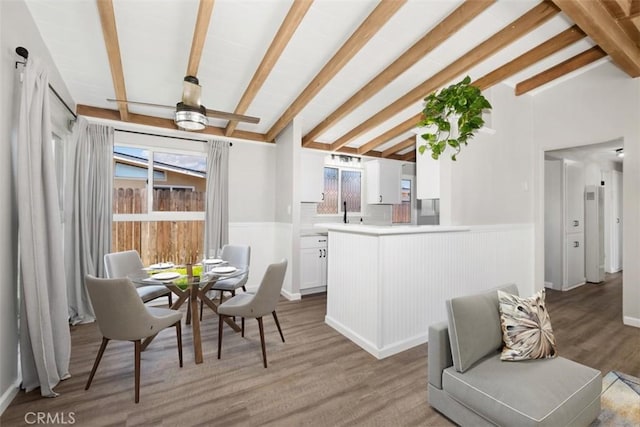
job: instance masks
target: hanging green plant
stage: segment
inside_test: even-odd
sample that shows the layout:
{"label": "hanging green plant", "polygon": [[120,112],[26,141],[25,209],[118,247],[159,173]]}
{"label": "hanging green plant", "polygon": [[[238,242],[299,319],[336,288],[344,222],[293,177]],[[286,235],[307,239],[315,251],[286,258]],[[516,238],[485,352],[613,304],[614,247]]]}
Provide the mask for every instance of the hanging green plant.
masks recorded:
{"label": "hanging green plant", "polygon": [[456,157],[460,152],[462,145],[467,145],[468,142],[485,123],[482,114],[483,110],[490,110],[492,107],[488,100],[482,95],[480,89],[470,84],[471,80],[467,75],[462,81],[440,90],[440,92],[430,94],[425,99],[425,106],[423,110],[423,118],[417,126],[428,128],[426,133],[420,136],[427,142],[417,148],[421,154],[430,149],[432,158],[437,160],[449,146],[455,151],[451,156],[452,161],[456,161]]}

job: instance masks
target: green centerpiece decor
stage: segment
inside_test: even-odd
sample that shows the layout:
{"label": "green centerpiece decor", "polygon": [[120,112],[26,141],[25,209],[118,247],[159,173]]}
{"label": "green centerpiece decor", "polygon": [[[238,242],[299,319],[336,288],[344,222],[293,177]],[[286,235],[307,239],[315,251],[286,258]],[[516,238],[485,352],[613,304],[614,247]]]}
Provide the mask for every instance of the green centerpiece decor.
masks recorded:
{"label": "green centerpiece decor", "polygon": [[425,103],[422,120],[418,123],[419,127],[426,128],[426,132],[420,136],[427,142],[417,148],[421,154],[430,149],[432,158],[436,160],[444,153],[448,146],[455,150],[451,157],[454,162],[463,145],[467,145],[468,142],[485,123],[482,116],[483,110],[490,110],[492,107],[488,100],[483,96],[480,89],[470,84],[471,80],[467,75],[463,80],[431,94],[424,99]]}

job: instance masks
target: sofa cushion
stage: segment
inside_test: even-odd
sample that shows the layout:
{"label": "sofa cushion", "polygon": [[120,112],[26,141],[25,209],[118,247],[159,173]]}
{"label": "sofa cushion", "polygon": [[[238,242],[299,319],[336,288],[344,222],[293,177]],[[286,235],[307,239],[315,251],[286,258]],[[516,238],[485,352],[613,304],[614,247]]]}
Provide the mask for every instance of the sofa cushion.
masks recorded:
{"label": "sofa cushion", "polygon": [[480,294],[455,298],[447,301],[447,310],[449,326],[449,335],[454,366],[457,371],[462,372],[470,368],[473,364],[487,355],[493,353],[502,348],[502,335],[497,290],[499,289],[511,294],[519,294],[515,284],[509,284]]}
{"label": "sofa cushion", "polygon": [[596,400],[599,400],[602,384],[600,372],[591,368],[563,358],[522,361],[518,363],[504,363],[498,354],[485,358],[463,374],[450,367],[443,372],[443,388],[451,397],[467,407],[498,425],[513,426],[563,426],[568,425]]}
{"label": "sofa cushion", "polygon": [[551,358],[556,356],[556,345],[548,312],[545,305],[545,293],[544,288],[531,297],[523,298],[498,290],[498,295],[504,346],[501,356],[501,360],[508,361],[517,361],[533,359]]}

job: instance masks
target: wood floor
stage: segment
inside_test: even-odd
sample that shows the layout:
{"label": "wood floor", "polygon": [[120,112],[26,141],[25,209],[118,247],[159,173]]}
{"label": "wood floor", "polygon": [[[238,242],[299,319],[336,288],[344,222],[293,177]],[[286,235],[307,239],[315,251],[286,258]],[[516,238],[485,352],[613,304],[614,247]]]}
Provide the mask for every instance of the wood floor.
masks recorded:
{"label": "wood floor", "polygon": [[[204,364],[194,364],[190,326],[183,327],[185,367],[179,369],[173,328],[162,332],[142,355],[141,402],[136,405],[133,401],[133,343],[110,342],[90,389],[85,392],[84,387],[101,339],[95,324],[72,327],[71,378],[57,386],[58,398],[41,398],[38,392],[19,394],[0,419],[1,426],[27,425],[24,418],[27,413],[41,411],[68,417],[72,411],[76,426],[122,425],[185,426],[205,425],[224,426],[361,426],[451,426],[448,420],[430,408],[427,402],[427,346],[423,345],[379,361],[323,323],[326,296],[305,297],[301,302],[280,302],[278,312],[286,343],[281,342],[272,318],[264,318],[269,368],[262,368],[257,322],[248,320],[246,339],[225,328],[222,359],[216,359],[217,320],[212,312],[206,313],[203,322]],[[604,285],[587,285],[569,292],[547,291],[548,307],[561,355],[604,371],[617,370],[640,377],[640,329],[621,325],[621,274],[609,277]]]}

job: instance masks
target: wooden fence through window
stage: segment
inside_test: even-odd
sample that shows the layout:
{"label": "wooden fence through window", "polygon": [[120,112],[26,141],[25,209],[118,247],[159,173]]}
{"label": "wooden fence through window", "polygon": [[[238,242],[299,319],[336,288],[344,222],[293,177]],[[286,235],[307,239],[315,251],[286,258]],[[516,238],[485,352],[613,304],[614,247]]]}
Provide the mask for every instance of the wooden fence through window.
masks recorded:
{"label": "wooden fence through window", "polygon": [[[198,262],[202,257],[204,242],[204,221],[114,221],[112,227],[112,251],[116,252],[134,249],[139,252],[144,264],[148,265],[159,262],[190,263]],[[154,211],[185,212],[204,211],[205,192],[162,189],[154,190],[153,207]],[[115,188],[113,195],[113,214],[147,213],[146,188]]]}

